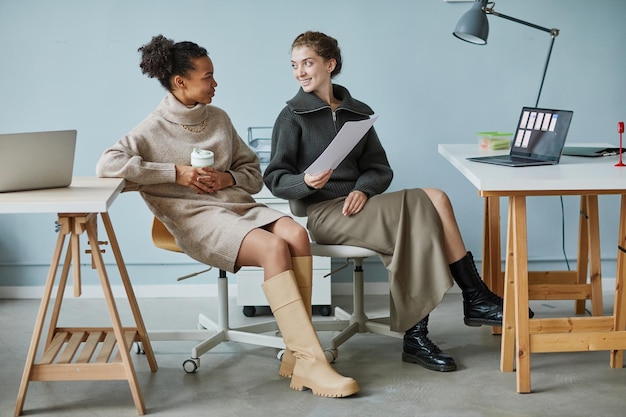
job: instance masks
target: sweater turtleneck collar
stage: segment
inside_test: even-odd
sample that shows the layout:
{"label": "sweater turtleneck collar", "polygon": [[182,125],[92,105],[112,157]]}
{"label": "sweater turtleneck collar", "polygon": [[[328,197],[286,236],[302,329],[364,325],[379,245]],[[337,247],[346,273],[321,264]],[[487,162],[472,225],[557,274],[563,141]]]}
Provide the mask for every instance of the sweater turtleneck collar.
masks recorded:
{"label": "sweater turtleneck collar", "polygon": [[[291,100],[287,101],[288,106],[296,113],[306,113],[316,111],[325,108],[330,108],[329,104],[325,102],[313,93],[305,93],[301,87],[297,94]],[[345,87],[337,84],[333,84],[333,94],[340,102],[337,110],[344,109],[358,114],[367,115],[371,115],[375,113],[368,105],[353,98]]]}
{"label": "sweater turtleneck collar", "polygon": [[161,101],[155,112],[157,114],[170,122],[179,124],[192,125],[200,124],[208,118],[208,105],[198,103],[192,107],[188,107],[183,104],[169,91]]}

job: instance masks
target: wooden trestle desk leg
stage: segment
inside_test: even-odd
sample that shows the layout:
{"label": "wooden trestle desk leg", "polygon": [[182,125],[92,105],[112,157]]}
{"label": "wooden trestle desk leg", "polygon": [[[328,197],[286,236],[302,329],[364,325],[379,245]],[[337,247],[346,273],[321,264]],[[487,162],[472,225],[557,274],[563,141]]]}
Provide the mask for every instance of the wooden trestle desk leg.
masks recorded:
{"label": "wooden trestle desk leg", "polygon": [[[626,330],[626,292],[624,288],[626,284],[626,195],[621,195],[620,217],[618,242],[617,261],[616,286],[614,304],[614,328],[617,332]],[[624,350],[610,350],[610,366],[613,368],[622,368],[624,364]]]}
{"label": "wooden trestle desk leg", "polygon": [[511,196],[509,200],[507,236],[507,251],[504,294],[505,304],[501,349],[501,370],[505,372],[513,371],[513,365],[515,360],[517,384],[517,391],[521,393],[530,392],[530,352],[528,302],[528,289],[526,205],[525,196]]}
{"label": "wooden trestle desk leg", "polygon": [[586,313],[586,301],[591,300],[591,312],[593,316],[603,316],[603,311],[599,223],[598,195],[580,195],[580,211],[578,233],[578,244],[575,271],[529,271],[529,298],[533,300],[575,300],[575,314],[582,315]]}
{"label": "wooden trestle desk leg", "polygon": [[[589,224],[590,218],[588,208],[587,200],[586,196],[581,196],[580,200],[579,227],[578,235],[577,266],[577,284],[585,284],[587,281],[589,246]],[[575,314],[585,314],[586,300],[575,300]]]}
{"label": "wooden trestle desk leg", "polygon": [[[510,196],[509,205],[504,299],[505,305],[500,367],[502,371],[509,372],[514,370],[514,364],[517,371],[517,391],[521,393],[531,392],[530,375],[531,331],[531,321],[528,317],[528,299],[577,299],[577,314],[581,304],[584,312],[585,300],[591,298],[593,316],[603,316],[602,295],[598,200],[597,195],[582,195],[581,200],[581,216],[579,224],[579,238],[577,271],[528,272],[528,265],[526,197],[522,196]],[[621,275],[618,271],[618,291],[616,298],[615,329],[622,329],[626,324],[626,319],[623,295],[619,294]],[[537,347],[539,351],[557,351],[545,344]],[[622,247],[626,242],[626,229],[620,229]],[[621,304],[622,312],[618,314],[618,300]],[[535,325],[533,333],[541,333]],[[589,272],[590,284],[585,283]],[[622,261],[624,269],[626,273],[626,262]],[[593,345],[597,347],[597,342],[589,343]]]}
{"label": "wooden trestle desk leg", "polygon": [[[147,334],[108,214],[101,213],[137,328],[126,328],[122,326],[102,257],[97,231],[97,213],[88,214],[59,214],[59,234],[47,278],[28,353],[15,407],[15,417],[22,414],[29,381],[124,380],[128,381],[138,414],[145,415],[145,407],[129,352],[132,342],[142,342],[152,372],[157,371],[157,365]],[[74,268],[74,286],[80,286],[80,262],[77,258],[80,254],[78,237],[86,230],[94,267],[97,269],[113,328],[58,328],[57,324],[69,272],[69,264]],[[49,332],[42,356],[37,364],[35,361],[52,292],[65,241],[69,234],[70,240],[61,274],[57,296],[51,316]],[[80,294],[80,289],[75,290],[74,294]],[[113,356],[116,346],[117,354]]]}
{"label": "wooden trestle desk leg", "polygon": [[[528,261],[527,236],[526,198],[522,196],[511,196],[509,203],[509,209],[511,213],[508,233],[512,236],[512,256],[507,257],[507,263],[512,263],[514,281],[515,317],[515,328],[517,393],[531,393],[530,379],[530,341],[528,307]],[[510,269],[507,265],[507,274]]]}
{"label": "wooden trestle desk leg", "polygon": [[506,260],[505,264],[504,285],[503,297],[504,299],[503,324],[502,331],[500,368],[502,372],[512,372],[514,369],[515,329],[515,300],[514,295],[515,291],[514,284],[514,270],[513,266],[515,261],[513,257],[514,248],[512,231],[514,227],[513,212],[509,202],[509,207],[507,221]]}
{"label": "wooden trestle desk leg", "polygon": [[[599,225],[598,195],[581,195],[580,200],[580,213],[578,235],[577,264],[576,271],[529,271],[529,299],[546,300],[575,299],[575,314],[585,314],[586,299],[591,299],[591,311],[593,316],[603,316],[603,310]],[[486,228],[485,235],[485,240],[490,243],[485,245],[484,252],[490,256],[490,272],[484,272],[485,276],[498,276],[500,255],[499,248],[499,240],[496,248],[496,234],[499,234],[499,222],[497,201],[497,197],[489,197],[485,209],[486,214],[485,219]],[[512,271],[504,274],[512,279],[501,278],[493,284],[493,291],[499,294],[498,283],[513,284]],[[502,357],[501,364],[501,371],[513,371],[513,366],[507,355]],[[506,249],[510,256],[512,249]],[[513,243],[506,241],[509,245]]]}
{"label": "wooden trestle desk leg", "polygon": [[[149,339],[147,330],[144,323],[124,261],[114,231],[110,218],[108,213],[101,213],[101,217],[116,261],[117,266],[121,276],[121,280],[125,290],[131,310],[138,332],[138,341],[142,343],[142,347],[147,359],[152,372],[157,371],[158,367]],[[99,261],[102,262],[101,256]]]}
{"label": "wooden trestle desk leg", "polygon": [[[572,290],[568,292],[562,292],[571,294],[571,298],[575,300],[575,313],[580,315],[585,313],[586,300],[591,299],[591,311],[593,316],[603,316],[603,305],[601,271],[598,195],[581,195],[580,208],[578,250],[577,255],[576,286],[572,286]],[[555,288],[554,293],[560,293]],[[586,282],[589,275],[589,283]]]}

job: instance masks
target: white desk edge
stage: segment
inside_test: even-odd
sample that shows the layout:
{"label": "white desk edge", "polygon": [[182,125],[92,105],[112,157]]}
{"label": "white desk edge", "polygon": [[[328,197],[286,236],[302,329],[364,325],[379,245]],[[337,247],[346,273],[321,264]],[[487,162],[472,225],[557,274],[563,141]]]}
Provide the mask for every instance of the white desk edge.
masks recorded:
{"label": "white desk edge", "polygon": [[[514,168],[468,161],[466,157],[493,154],[505,154],[509,151],[480,151],[475,144],[438,144],[438,153],[456,168],[480,191],[545,191],[562,190],[566,191],[587,190],[626,190],[626,167],[614,167],[615,163],[619,160],[619,156],[614,156],[591,158],[568,156],[562,156],[559,164],[555,165]],[[605,144],[596,144],[602,146]]]}
{"label": "white desk edge", "polygon": [[74,177],[69,187],[51,189],[23,191],[18,192],[0,193],[0,214],[52,213],[99,213],[106,212],[123,189],[125,185],[125,180],[121,178]]}

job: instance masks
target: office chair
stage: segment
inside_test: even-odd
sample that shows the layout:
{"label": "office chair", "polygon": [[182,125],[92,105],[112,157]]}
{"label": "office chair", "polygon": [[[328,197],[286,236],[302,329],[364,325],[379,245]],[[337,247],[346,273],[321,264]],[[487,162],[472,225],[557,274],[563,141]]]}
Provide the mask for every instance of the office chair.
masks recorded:
{"label": "office chair", "polygon": [[[388,322],[388,317],[381,317],[374,319],[369,319],[365,311],[364,302],[364,279],[363,260],[378,255],[375,251],[358,246],[327,244],[321,244],[311,241],[311,252],[313,256],[320,256],[334,258],[341,258],[345,260],[345,265],[328,273],[330,275],[348,266],[350,261],[354,264],[353,277],[353,309],[351,313],[339,307],[335,308],[335,321],[321,322],[315,322],[315,329],[323,331],[340,331],[332,339],[330,343],[330,350],[336,359],[338,352],[338,347],[358,333],[370,333],[384,335],[399,338],[403,338],[403,333],[391,331]],[[299,200],[289,200],[289,206],[293,215],[299,217],[307,217],[306,208]]]}
{"label": "office chair", "polygon": [[[199,314],[198,323],[198,330],[180,330],[148,331],[151,341],[167,341],[196,340],[201,342],[192,348],[191,358],[183,362],[183,369],[188,373],[194,373],[200,365],[200,357],[207,352],[222,342],[230,341],[246,343],[260,346],[273,347],[284,351],[285,347],[284,341],[278,333],[278,328],[275,321],[271,321],[244,326],[232,329],[229,324],[229,311],[228,282],[226,271],[220,269],[218,279],[218,323],[214,322],[203,314]],[[152,239],[155,246],[161,249],[176,252],[183,253],[176,243],[174,238],[167,229],[164,224],[155,217],[152,226]],[[210,268],[191,275],[192,276],[207,272]],[[263,333],[275,332],[274,336]],[[178,280],[190,277],[189,275]]]}

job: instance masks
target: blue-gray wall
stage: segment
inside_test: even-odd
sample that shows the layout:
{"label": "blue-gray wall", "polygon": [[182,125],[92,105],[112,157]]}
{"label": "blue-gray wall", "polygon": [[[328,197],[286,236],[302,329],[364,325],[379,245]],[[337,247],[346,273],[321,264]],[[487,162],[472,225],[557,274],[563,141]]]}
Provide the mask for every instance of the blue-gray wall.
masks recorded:
{"label": "blue-gray wall", "polygon": [[[548,34],[491,16],[489,45],[481,47],[461,42],[450,34],[459,18],[472,4],[448,3],[441,0],[321,0],[306,4],[286,0],[176,1],[150,0],[0,0],[0,133],[77,128],[79,134],[75,170],[76,176],[92,176],[100,153],[145,117],[158,103],[164,92],[157,82],[140,74],[137,48],[159,33],[178,41],[192,40],[208,48],[215,65],[218,86],[214,104],[226,110],[244,139],[247,127],[271,125],[285,102],[298,88],[291,75],[289,47],[294,36],[307,29],[321,30],[338,38],[344,54],[344,71],[336,81],[349,87],[356,97],[370,104],[380,117],[376,126],[396,173],[392,189],[429,186],[442,188],[450,194],[467,245],[480,259],[482,240],[482,202],[473,186],[436,154],[438,143],[475,143],[475,131],[513,129],[521,106],[534,104],[550,38]],[[575,110],[569,142],[617,142],[616,122],[626,119],[626,24],[626,2],[619,0],[576,2],[565,0],[498,0],[496,10],[543,26],[560,28],[540,105]],[[41,285],[56,236],[53,230],[54,215],[0,215],[0,286]],[[138,195],[122,195],[110,211],[133,281],[138,284],[174,284],[172,275],[187,258],[154,249],[149,238],[150,216]],[[529,256],[535,265],[564,266],[562,220],[565,225],[564,249],[571,259],[576,255],[578,200],[573,197],[564,198],[564,220],[559,199],[550,197],[529,201]],[[618,222],[616,197],[600,198],[602,251],[606,276],[613,276]]]}

